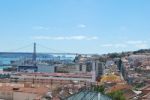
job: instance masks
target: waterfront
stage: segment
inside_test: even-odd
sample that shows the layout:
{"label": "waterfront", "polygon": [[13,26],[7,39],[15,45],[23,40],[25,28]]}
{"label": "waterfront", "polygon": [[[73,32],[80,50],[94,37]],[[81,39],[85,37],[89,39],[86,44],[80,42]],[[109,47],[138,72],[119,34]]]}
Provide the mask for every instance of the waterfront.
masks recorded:
{"label": "waterfront", "polygon": [[0,66],[0,72],[1,70],[2,72],[3,68],[8,68],[12,66]]}
{"label": "waterfront", "polygon": [[[32,60],[32,53],[0,53],[0,69],[2,72],[3,68],[8,68],[13,66],[5,66],[8,65],[12,64],[12,62],[17,62],[15,61],[20,62],[27,60]],[[57,61],[72,62],[74,60],[75,56],[76,55],[55,55],[47,54],[43,53],[45,54],[37,54],[37,62],[44,61]]]}

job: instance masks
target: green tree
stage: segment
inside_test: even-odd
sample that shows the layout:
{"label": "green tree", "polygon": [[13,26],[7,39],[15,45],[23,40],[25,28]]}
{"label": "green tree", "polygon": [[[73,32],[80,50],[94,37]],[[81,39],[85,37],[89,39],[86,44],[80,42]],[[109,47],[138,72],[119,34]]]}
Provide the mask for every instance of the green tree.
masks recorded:
{"label": "green tree", "polygon": [[122,91],[116,91],[106,94],[112,98],[112,100],[125,100],[125,98]]}
{"label": "green tree", "polygon": [[105,90],[105,88],[102,84],[101,86],[97,85],[99,86],[94,86],[94,91],[99,92],[104,94]]}
{"label": "green tree", "polygon": [[120,58],[122,56],[118,53],[110,53],[107,55],[111,58]]}

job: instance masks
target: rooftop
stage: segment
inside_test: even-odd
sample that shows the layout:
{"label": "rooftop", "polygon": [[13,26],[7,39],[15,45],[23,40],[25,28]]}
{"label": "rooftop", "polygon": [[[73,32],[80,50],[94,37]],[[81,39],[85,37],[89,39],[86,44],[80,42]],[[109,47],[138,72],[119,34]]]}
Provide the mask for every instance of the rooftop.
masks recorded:
{"label": "rooftop", "polygon": [[7,85],[1,85],[0,87],[0,91],[13,92],[18,92],[31,93],[35,94],[42,95],[48,92],[48,88],[44,87],[24,87],[20,85],[16,86],[18,85],[12,86],[11,84],[9,85],[5,86]]}
{"label": "rooftop", "polygon": [[83,90],[85,91],[81,91],[68,97],[62,100],[84,100],[82,99],[87,100],[113,100],[107,96],[97,92],[93,92],[88,90]]}

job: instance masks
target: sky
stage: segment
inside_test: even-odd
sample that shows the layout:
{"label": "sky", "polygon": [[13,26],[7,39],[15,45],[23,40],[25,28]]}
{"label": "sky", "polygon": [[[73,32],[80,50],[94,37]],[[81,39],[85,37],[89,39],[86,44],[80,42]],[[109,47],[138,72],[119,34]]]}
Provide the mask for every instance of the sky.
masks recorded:
{"label": "sky", "polygon": [[115,52],[133,51],[134,50],[150,48],[150,5],[150,0],[0,0],[0,51],[6,52],[31,51],[32,53],[33,43],[36,42],[37,44],[37,52],[54,52],[58,53],[62,52],[81,53],[90,53],[99,54]]}

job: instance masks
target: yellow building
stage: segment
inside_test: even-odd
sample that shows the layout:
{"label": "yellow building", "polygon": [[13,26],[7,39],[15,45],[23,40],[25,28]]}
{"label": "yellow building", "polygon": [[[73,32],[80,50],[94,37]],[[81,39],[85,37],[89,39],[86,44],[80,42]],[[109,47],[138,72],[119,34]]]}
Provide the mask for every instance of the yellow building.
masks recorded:
{"label": "yellow building", "polygon": [[121,77],[117,75],[113,74],[109,74],[107,75],[103,75],[101,79],[101,83],[115,83],[122,82]]}

